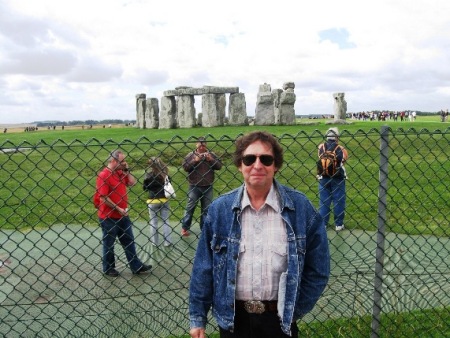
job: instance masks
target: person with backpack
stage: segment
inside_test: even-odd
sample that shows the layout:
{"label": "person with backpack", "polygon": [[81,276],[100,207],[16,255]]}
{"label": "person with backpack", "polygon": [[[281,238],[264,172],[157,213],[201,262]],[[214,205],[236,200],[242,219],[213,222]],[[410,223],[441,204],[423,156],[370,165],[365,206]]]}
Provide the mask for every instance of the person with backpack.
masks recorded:
{"label": "person with backpack", "polygon": [[317,176],[319,183],[319,212],[324,221],[324,225],[328,226],[331,208],[331,203],[333,203],[334,222],[336,231],[340,231],[344,229],[344,222],[346,199],[346,181],[347,177],[344,165],[348,158],[348,152],[343,146],[339,145],[339,132],[338,128],[329,128],[326,133],[326,142],[320,144],[318,148]]}

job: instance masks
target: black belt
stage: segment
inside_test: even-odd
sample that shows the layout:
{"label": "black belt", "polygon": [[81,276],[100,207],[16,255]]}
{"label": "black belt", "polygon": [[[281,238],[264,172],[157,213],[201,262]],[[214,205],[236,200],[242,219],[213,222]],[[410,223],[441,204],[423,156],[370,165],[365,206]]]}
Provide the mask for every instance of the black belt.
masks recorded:
{"label": "black belt", "polygon": [[248,300],[250,301],[235,300],[236,306],[236,308],[240,308],[245,309],[248,313],[257,314],[261,314],[265,312],[276,312],[277,310],[277,300],[271,301],[270,301]]}

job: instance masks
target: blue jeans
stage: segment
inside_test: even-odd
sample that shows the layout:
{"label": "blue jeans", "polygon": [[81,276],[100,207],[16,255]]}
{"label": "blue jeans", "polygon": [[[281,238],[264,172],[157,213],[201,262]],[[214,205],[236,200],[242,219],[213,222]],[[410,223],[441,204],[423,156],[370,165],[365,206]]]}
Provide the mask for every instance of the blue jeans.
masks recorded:
{"label": "blue jeans", "polygon": [[333,201],[334,216],[334,220],[335,226],[342,226],[344,223],[345,210],[346,202],[346,196],[345,179],[324,177],[319,180],[319,212],[322,217],[324,221],[324,225],[327,226],[329,221],[330,215],[331,204]]}
{"label": "blue jeans", "polygon": [[115,261],[114,246],[116,238],[118,238],[124,250],[131,270],[134,272],[138,271],[143,265],[137,256],[132,228],[132,224],[130,218],[127,216],[120,219],[110,219],[112,218],[99,219],[103,235],[102,239],[103,245],[103,253],[102,262],[103,272],[106,272],[112,269],[115,269]]}
{"label": "blue jeans", "polygon": [[169,202],[164,202],[166,203],[148,204],[149,215],[150,219],[150,226],[151,242],[156,245],[160,245],[159,244],[158,221],[160,217],[163,223],[164,241],[167,243],[171,243],[170,234],[172,230],[168,221],[169,219],[169,210],[170,212]]}
{"label": "blue jeans", "polygon": [[204,221],[204,217],[206,216],[207,210],[212,201],[213,197],[213,185],[205,186],[201,186],[189,185],[188,196],[188,200],[184,216],[182,220],[182,228],[186,230],[190,229],[192,222],[193,215],[198,202],[200,199],[201,206],[200,229],[202,229]]}

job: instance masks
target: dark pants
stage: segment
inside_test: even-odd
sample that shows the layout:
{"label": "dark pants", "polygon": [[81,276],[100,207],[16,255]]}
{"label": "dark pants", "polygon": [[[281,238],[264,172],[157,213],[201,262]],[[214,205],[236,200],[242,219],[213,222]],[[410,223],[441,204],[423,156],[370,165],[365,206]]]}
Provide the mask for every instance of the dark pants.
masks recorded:
{"label": "dark pants", "polygon": [[197,205],[198,201],[200,201],[201,206],[200,227],[201,230],[203,226],[204,217],[206,216],[207,210],[213,199],[213,186],[200,186],[190,185],[188,193],[188,200],[185,213],[182,222],[182,228],[185,230],[189,230],[191,226],[192,221],[194,212]]}
{"label": "dark pants", "polygon": [[260,314],[248,314],[245,309],[237,308],[235,314],[234,331],[232,332],[224,330],[219,327],[220,331],[220,338],[275,338],[298,337],[298,328],[295,322],[291,324],[291,336],[285,335],[281,329],[281,322],[276,312],[267,312]]}
{"label": "dark pants", "polygon": [[117,237],[123,247],[129,264],[132,271],[137,271],[142,267],[142,263],[138,258],[136,252],[133,232],[132,229],[132,224],[128,216],[118,219],[110,219],[112,218],[99,219],[102,228],[103,256],[102,260],[103,272],[107,272],[115,268],[115,260],[114,245]]}

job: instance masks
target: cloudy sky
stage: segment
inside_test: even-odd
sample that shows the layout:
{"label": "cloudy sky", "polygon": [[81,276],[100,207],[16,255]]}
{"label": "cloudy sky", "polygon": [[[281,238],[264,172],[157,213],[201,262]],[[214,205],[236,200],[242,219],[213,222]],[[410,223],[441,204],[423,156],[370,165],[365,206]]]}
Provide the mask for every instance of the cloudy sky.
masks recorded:
{"label": "cloudy sky", "polygon": [[[328,114],[333,112],[333,92],[345,92],[349,112],[377,109],[435,111],[450,108],[450,1],[446,0],[340,0],[301,1],[297,0],[270,1],[230,0],[224,1],[202,0],[38,0],[0,0],[0,123],[22,123],[51,120],[69,121],[74,120],[135,119],[135,94],[140,93],[160,99],[165,91],[180,86],[201,87],[205,85],[238,87],[245,94],[248,114],[253,116],[259,85],[269,83],[273,89],[281,88],[284,82],[295,82],[296,114]],[[201,98],[196,96],[196,109],[201,112]]]}

